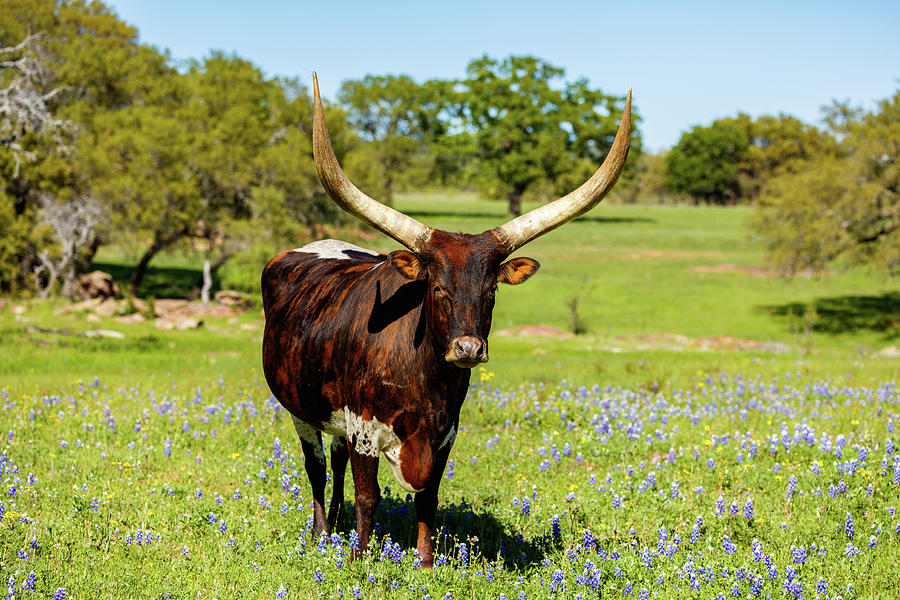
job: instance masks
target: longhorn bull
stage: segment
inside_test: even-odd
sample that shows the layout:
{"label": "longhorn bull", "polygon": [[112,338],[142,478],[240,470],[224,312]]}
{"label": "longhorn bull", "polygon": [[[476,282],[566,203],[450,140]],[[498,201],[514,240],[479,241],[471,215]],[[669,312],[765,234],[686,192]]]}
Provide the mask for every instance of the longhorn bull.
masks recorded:
{"label": "longhorn bull", "polygon": [[[331,147],[315,74],[313,148],[319,178],[331,198],[345,210],[407,247],[384,255],[335,240],[321,241],[275,255],[262,272],[262,290],[266,321],[263,343],[264,372],[272,393],[291,414],[300,440],[313,495],[315,532],[329,532],[343,509],[343,482],[348,459],[353,477],[359,551],[366,550],[380,497],[376,471],[383,453],[400,487],[414,493],[418,532],[417,549],[423,568],[433,565],[433,525],[439,485],[458,429],[459,414],[468,387],[471,368],[488,360],[488,338],[497,283],[520,284],[536,272],[540,263],[526,256],[505,260],[524,244],[590,210],[610,191],[624,167],[630,143],[630,90],[617,134],[607,158],[590,179],[573,192],[491,230],[475,235],[437,231],[363,194],[344,175]],[[330,451],[334,485],[329,512],[325,515],[326,464],[321,432],[332,435]]]}

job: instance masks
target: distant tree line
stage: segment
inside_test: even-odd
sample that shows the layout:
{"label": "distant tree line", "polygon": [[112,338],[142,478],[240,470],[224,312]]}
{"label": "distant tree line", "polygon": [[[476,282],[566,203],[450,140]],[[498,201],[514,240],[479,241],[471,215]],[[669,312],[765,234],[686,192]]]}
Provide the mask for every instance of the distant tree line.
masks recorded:
{"label": "distant tree line", "polygon": [[[77,276],[88,270],[99,248],[112,242],[134,250],[130,292],[137,295],[152,259],[167,248],[191,247],[202,257],[208,277],[247,248],[293,246],[344,218],[319,185],[311,152],[311,102],[309,90],[296,79],[268,78],[251,62],[219,52],[177,67],[166,53],[139,42],[137,33],[98,0],[11,0],[0,5],[0,293],[75,295]],[[486,56],[471,61],[463,79],[417,82],[404,75],[373,75],[344,83],[325,112],[336,154],[351,178],[369,194],[390,204],[397,191],[427,188],[468,188],[505,202],[511,215],[519,214],[524,200],[550,200],[575,188],[595,170],[612,143],[624,105],[624,95],[605,94],[585,80],[568,81],[562,69],[530,55],[496,59]],[[752,118],[743,114],[689,130],[667,154],[642,154],[637,112],[629,163],[612,199],[624,202],[689,202],[726,205],[754,203],[758,208],[756,222],[779,265],[788,273],[809,266],[822,267],[839,256],[851,256],[896,268],[898,218],[898,95],[868,113],[839,103],[827,110],[825,127],[818,128],[785,115]],[[199,294],[204,281],[198,280],[192,293]]]}
{"label": "distant tree line", "polygon": [[709,126],[693,126],[668,153],[642,156],[637,177],[636,200],[653,201],[680,197],[692,202],[722,205],[753,204],[756,208],[751,224],[767,245],[772,261],[785,275],[808,269],[821,270],[838,259],[879,265],[895,275],[900,267],[900,236],[895,233],[900,227],[900,90],[868,111],[838,101],[823,109],[824,127],[818,128],[786,115],[766,116],[754,119],[745,114],[715,121]]}

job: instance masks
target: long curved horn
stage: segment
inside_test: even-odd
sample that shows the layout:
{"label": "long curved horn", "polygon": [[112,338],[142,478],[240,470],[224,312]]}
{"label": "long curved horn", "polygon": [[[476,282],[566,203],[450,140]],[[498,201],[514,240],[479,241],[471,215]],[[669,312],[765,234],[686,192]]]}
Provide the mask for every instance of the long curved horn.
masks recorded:
{"label": "long curved horn", "polygon": [[574,191],[561,198],[537,208],[494,229],[495,234],[511,253],[536,238],[587,212],[602,200],[615,184],[624,167],[630,146],[631,128],[631,90],[629,90],[622,119],[612,146],[605,160],[592,177]]}
{"label": "long curved horn", "polygon": [[430,236],[431,228],[373,199],[359,190],[346,176],[339,165],[330,141],[319,91],[316,73],[313,72],[314,92],[313,149],[315,164],[321,183],[330,196],[341,208],[389,236],[413,251],[418,252]]}

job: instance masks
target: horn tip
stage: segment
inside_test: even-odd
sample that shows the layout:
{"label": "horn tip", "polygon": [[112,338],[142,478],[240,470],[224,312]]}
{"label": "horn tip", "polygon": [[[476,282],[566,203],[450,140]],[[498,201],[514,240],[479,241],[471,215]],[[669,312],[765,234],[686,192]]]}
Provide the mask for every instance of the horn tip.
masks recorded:
{"label": "horn tip", "polygon": [[314,95],[315,99],[319,99],[319,89],[316,71],[313,71],[312,76],[313,81]]}

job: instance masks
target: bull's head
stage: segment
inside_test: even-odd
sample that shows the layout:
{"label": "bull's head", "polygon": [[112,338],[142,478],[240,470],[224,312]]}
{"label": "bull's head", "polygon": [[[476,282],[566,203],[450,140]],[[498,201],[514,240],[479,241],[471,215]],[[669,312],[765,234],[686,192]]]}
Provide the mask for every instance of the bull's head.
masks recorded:
{"label": "bull's head", "polygon": [[447,361],[467,369],[488,360],[487,341],[494,302],[494,293],[498,283],[517,284],[526,280],[540,267],[537,261],[523,256],[503,261],[521,246],[590,210],[611,190],[623,169],[629,151],[631,91],[627,97],[623,117],[609,153],[603,163],[590,179],[568,195],[541,206],[498,227],[477,235],[455,234],[433,229],[371,198],[359,190],[344,174],[333,152],[326,125],[316,77],[314,72],[314,104],[313,149],[316,166],[322,184],[334,201],[346,211],[396,240],[409,249],[391,252],[389,256],[394,267],[407,279],[425,281],[428,290],[425,300],[426,323]]}

